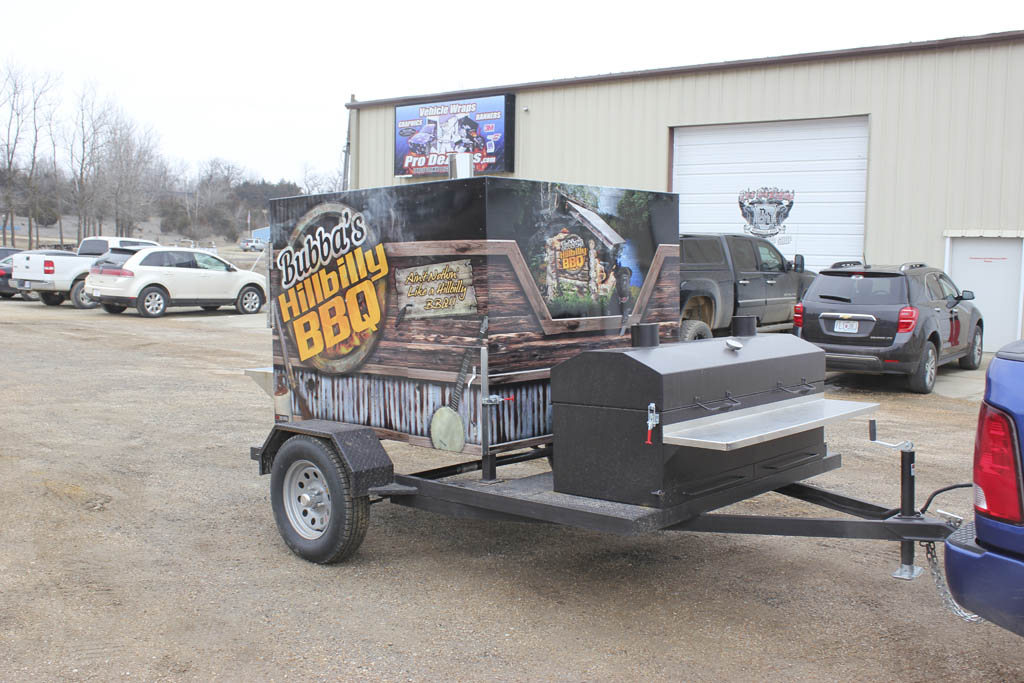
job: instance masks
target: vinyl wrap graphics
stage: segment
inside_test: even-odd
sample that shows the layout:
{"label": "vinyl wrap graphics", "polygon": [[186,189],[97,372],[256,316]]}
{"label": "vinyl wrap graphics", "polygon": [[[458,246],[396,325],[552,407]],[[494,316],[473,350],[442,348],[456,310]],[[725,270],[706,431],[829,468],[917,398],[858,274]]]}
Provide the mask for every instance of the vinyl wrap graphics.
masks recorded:
{"label": "vinyl wrap graphics", "polygon": [[[490,177],[478,177],[271,200],[270,205],[274,258],[270,277],[277,418],[283,420],[324,419],[373,427],[381,437],[470,454],[480,453],[482,423],[487,420],[492,448],[498,451],[551,441],[550,368],[584,350],[629,346],[629,324],[656,323],[665,342],[676,336],[679,325],[677,199],[670,194]],[[491,410],[481,410],[482,347],[488,347],[487,371],[492,392],[512,399]]]}

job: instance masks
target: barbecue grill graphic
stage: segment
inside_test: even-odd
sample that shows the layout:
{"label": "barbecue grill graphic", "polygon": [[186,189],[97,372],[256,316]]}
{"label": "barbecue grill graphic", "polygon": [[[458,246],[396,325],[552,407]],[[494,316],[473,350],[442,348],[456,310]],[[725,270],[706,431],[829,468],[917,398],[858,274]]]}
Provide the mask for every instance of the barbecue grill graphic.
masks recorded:
{"label": "barbecue grill graphic", "polygon": [[768,238],[785,232],[784,223],[793,207],[795,193],[791,190],[781,190],[776,187],[762,187],[756,190],[747,189],[739,193],[738,202],[739,207],[745,221],[744,231],[756,236]]}

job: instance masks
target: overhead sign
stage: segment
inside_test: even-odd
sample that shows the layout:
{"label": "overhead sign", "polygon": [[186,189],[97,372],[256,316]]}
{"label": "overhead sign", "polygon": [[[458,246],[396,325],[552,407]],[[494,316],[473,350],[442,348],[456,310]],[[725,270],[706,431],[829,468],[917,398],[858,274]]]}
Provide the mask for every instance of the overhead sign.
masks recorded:
{"label": "overhead sign", "polygon": [[448,154],[455,152],[467,152],[471,154],[475,173],[513,172],[514,102],[515,96],[511,94],[399,106],[395,107],[395,176],[448,175]]}

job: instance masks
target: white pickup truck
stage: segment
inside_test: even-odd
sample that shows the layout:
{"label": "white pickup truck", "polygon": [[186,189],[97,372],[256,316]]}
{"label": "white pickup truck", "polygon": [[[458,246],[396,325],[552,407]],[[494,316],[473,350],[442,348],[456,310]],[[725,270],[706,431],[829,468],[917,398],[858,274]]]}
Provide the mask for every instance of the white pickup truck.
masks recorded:
{"label": "white pickup truck", "polygon": [[84,288],[85,279],[93,263],[112,248],[140,248],[160,245],[153,241],[129,238],[99,236],[85,239],[80,244],[76,253],[61,254],[22,252],[14,255],[13,268],[10,284],[22,292],[37,292],[45,305],[55,306],[60,304],[69,297],[76,308],[93,308],[98,304],[90,299]]}

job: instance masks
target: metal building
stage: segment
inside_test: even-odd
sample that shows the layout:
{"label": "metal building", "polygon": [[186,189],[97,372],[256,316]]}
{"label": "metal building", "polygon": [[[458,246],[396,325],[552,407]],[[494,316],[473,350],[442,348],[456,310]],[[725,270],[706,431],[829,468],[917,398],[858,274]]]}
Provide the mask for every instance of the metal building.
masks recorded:
{"label": "metal building", "polygon": [[436,179],[448,152],[472,151],[478,172],[571,183],[679,192],[681,232],[749,232],[769,236],[786,255],[804,253],[809,268],[816,269],[841,259],[862,258],[874,263],[920,260],[945,267],[959,286],[974,290],[986,319],[986,350],[1021,337],[1024,294],[1024,30],[971,37],[569,79],[350,103],[350,187],[360,188]]}

